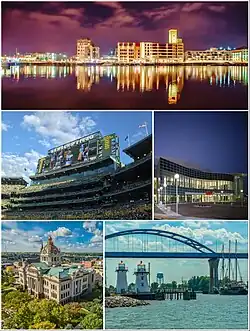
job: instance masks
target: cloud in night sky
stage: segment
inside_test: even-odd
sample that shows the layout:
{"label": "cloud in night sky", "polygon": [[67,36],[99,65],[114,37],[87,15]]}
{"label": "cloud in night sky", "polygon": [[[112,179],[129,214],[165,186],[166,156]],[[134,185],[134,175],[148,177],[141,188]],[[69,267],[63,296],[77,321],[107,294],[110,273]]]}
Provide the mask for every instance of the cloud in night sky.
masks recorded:
{"label": "cloud in night sky", "polygon": [[87,2],[83,3],[79,2],[56,3],[42,2],[6,2],[2,5],[3,33],[2,44],[4,53],[14,52],[17,47],[20,52],[32,51],[65,52],[71,55],[75,55],[76,40],[81,37],[88,37],[101,47],[101,54],[115,48],[117,41],[153,41],[166,42],[168,38],[168,29],[177,28],[185,43],[185,49],[204,49],[214,46],[227,46],[238,47],[247,44],[247,2],[224,2],[208,3],[194,2],[190,3],[152,2]]}

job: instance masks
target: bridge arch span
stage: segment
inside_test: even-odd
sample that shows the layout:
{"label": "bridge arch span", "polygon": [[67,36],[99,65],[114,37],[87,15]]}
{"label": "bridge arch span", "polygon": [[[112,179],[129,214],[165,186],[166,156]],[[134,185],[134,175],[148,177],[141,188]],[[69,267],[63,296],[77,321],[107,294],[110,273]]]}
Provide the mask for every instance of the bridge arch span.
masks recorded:
{"label": "bridge arch span", "polygon": [[155,235],[161,237],[168,238],[177,241],[190,247],[202,253],[216,253],[215,251],[197,241],[182,235],[172,232],[164,230],[154,229],[129,229],[131,230],[118,231],[120,232],[113,233],[105,236],[105,240],[106,240],[117,237],[129,235],[134,234],[142,234]]}

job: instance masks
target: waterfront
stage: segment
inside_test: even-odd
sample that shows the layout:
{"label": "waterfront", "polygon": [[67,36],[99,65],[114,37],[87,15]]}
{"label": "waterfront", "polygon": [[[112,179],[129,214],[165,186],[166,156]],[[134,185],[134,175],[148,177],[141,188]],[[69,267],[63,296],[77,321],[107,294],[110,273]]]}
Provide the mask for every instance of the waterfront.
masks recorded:
{"label": "waterfront", "polygon": [[136,66],[52,66],[21,65],[2,68],[2,109],[128,109],[217,109],[247,109],[248,67],[244,66]]}
{"label": "waterfront", "polygon": [[186,301],[180,300],[151,301],[151,305],[147,306],[123,308],[114,308],[106,309],[106,328],[109,329],[156,329],[248,329],[248,305],[247,296],[228,296],[197,294],[197,300]]}

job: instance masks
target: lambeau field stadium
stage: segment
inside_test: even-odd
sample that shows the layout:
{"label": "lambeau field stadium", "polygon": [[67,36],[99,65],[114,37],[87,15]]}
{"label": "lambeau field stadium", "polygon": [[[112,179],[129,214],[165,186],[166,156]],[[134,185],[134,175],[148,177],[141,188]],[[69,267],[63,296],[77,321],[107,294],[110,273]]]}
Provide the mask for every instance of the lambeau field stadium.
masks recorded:
{"label": "lambeau field stadium", "polygon": [[131,158],[132,162],[124,166],[120,160],[120,149],[119,138],[115,133],[104,136],[99,131],[49,150],[46,156],[39,159],[37,166],[36,173],[30,177],[31,183],[29,184],[21,177],[3,177],[1,185],[2,193],[2,219],[112,219],[152,219],[152,134],[147,136],[122,151]]}

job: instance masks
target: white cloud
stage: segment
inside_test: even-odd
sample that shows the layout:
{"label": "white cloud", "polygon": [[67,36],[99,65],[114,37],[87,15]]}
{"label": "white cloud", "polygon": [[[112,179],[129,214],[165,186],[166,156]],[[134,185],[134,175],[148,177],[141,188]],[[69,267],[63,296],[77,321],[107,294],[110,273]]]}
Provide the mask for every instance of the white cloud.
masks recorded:
{"label": "white cloud", "polygon": [[55,238],[58,237],[67,237],[72,236],[72,231],[69,229],[65,227],[59,227],[57,230],[48,232],[48,235],[50,235]]}
{"label": "white cloud", "polygon": [[35,173],[37,166],[38,159],[43,156],[40,153],[32,149],[28,152],[27,152],[23,155],[16,154],[12,153],[2,153],[2,176],[11,177],[15,176],[22,177],[27,181],[30,182],[29,176]]}
{"label": "white cloud", "polygon": [[2,127],[2,131],[8,131],[9,128],[12,128],[12,126],[7,124],[7,123],[2,122],[1,127]]}
{"label": "white cloud", "polygon": [[9,251],[39,251],[42,241],[43,230],[37,227],[37,228],[26,231],[22,230],[18,228],[18,222],[8,222],[10,224],[6,225],[7,221],[6,223],[4,223],[5,227],[8,226],[8,228],[3,229],[1,233],[2,235],[2,241],[3,249]]}
{"label": "white cloud", "polygon": [[28,238],[29,243],[30,242],[35,243],[42,243],[42,238],[37,235],[34,235]]}
{"label": "white cloud", "polygon": [[98,233],[101,237],[101,232],[96,231],[96,236],[93,241],[83,242],[80,241],[74,242],[74,235],[72,231],[65,227],[59,227],[54,231],[48,233],[42,228],[38,226],[32,227],[28,230],[20,229],[20,222],[5,221],[7,222],[3,222],[2,237],[2,250],[6,251],[5,250],[13,252],[21,251],[26,252],[35,252],[39,253],[41,246],[42,241],[47,242],[48,236],[51,234],[54,238],[54,242],[57,247],[63,252],[102,252],[102,242],[98,241],[97,239]]}
{"label": "white cloud", "polygon": [[88,232],[93,234],[93,236],[90,240],[89,248],[90,247],[102,247],[103,243],[103,231],[98,228],[99,224],[99,222],[93,221],[85,221],[83,224],[83,228]]}
{"label": "white cloud", "polygon": [[210,227],[211,222],[207,221],[195,221],[189,220],[191,221],[187,220],[189,221],[184,221],[182,222],[185,227],[195,228],[199,228],[203,227],[208,228]]}
{"label": "white cloud", "polygon": [[30,115],[25,115],[23,118],[22,126],[30,131],[34,130],[41,138],[37,141],[41,144],[46,147],[59,145],[76,139],[93,132],[96,126],[96,122],[89,116],[79,116],[79,114],[75,114],[68,112],[61,112],[36,112]]}
{"label": "white cloud", "polygon": [[156,226],[152,227],[155,229],[159,229],[168,231],[180,234],[188,237],[203,243],[207,240],[213,241],[214,243],[217,241],[228,243],[229,240],[233,241],[237,240],[239,244],[247,244],[248,242],[247,238],[245,238],[239,233],[235,232],[231,232],[224,228],[216,229],[212,229],[205,227],[196,228],[192,228],[181,226],[180,227],[172,226],[168,224],[163,224],[165,225]]}
{"label": "white cloud", "polygon": [[50,148],[51,146],[51,145],[48,140],[44,139],[41,139],[37,141],[39,142],[39,143],[47,148]]}

